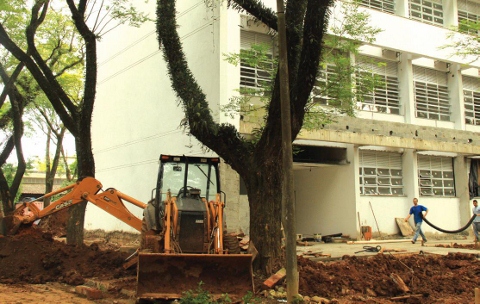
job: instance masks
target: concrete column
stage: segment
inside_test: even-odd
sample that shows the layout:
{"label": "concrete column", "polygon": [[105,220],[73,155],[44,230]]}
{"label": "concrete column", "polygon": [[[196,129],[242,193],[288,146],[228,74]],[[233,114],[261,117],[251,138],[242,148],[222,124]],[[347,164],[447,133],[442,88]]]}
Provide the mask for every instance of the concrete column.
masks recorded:
{"label": "concrete column", "polygon": [[443,9],[443,15],[444,27],[446,28],[450,28],[458,25],[458,10],[457,1],[448,0],[444,0],[442,1]]}
{"label": "concrete column", "polygon": [[400,96],[400,100],[402,107],[401,112],[404,116],[405,122],[410,124],[414,121],[415,117],[415,106],[413,90],[413,76],[412,59],[410,54],[402,53],[400,55],[400,59],[398,69],[398,73]]}
{"label": "concrete column", "polygon": [[397,0],[396,3],[395,9],[395,13],[396,15],[404,17],[409,18],[409,11],[408,0]]}
{"label": "concrete column", "polygon": [[418,178],[418,174],[417,155],[414,149],[405,149],[403,155],[402,161],[403,169],[404,194],[408,197],[408,201],[411,202],[412,199],[419,196]]}
{"label": "concrete column", "polygon": [[470,213],[471,206],[469,197],[468,180],[468,161],[462,154],[454,158],[454,167],[455,185],[456,195],[459,199],[460,223],[464,224],[468,222],[471,217],[471,211]]}
{"label": "concrete column", "polygon": [[455,129],[460,130],[465,130],[465,110],[463,94],[463,87],[462,76],[459,64],[451,64],[449,69],[450,71],[448,74],[448,82],[449,94],[451,109],[451,115],[450,120],[455,122]]}

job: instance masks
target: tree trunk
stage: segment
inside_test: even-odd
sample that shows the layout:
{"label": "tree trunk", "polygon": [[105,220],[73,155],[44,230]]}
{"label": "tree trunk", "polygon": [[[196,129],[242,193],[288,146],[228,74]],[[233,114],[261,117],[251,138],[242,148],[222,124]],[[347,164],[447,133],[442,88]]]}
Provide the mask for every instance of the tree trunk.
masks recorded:
{"label": "tree trunk", "polygon": [[259,253],[254,262],[254,269],[261,271],[264,275],[272,273],[284,263],[284,259],[282,241],[282,233],[281,216],[282,212],[281,203],[282,191],[281,176],[281,160],[269,159],[268,162],[257,162],[256,168],[251,168],[248,172],[248,176],[243,177],[246,184],[248,194],[250,211],[250,234],[251,240]]}
{"label": "tree trunk", "polygon": [[[88,118],[86,123],[82,119],[77,122],[77,128],[80,130],[75,138],[78,165],[79,179],[89,176],[94,177],[95,175],[95,164],[91,144],[91,136],[90,121]],[[87,202],[86,201],[69,208],[69,219],[67,223],[67,244],[79,245],[83,244],[83,234],[84,228],[85,210]]]}
{"label": "tree trunk", "polygon": [[[53,161],[50,166],[50,158],[48,157],[46,177],[45,190],[46,193],[52,192],[54,184],[56,174],[61,156],[61,153],[63,149],[63,140],[65,135],[66,129],[65,127],[61,127],[60,132],[54,132],[57,142]],[[50,204],[51,198],[49,197],[44,199],[44,208]],[[49,147],[46,152],[49,153]],[[47,148],[49,145],[47,142]]]}

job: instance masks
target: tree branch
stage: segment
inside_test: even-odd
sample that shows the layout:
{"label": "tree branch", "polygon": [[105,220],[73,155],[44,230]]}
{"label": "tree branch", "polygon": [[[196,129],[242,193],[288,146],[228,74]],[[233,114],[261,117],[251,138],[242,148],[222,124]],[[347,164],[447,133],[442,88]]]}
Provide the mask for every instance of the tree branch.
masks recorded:
{"label": "tree branch", "polygon": [[[277,17],[274,11],[264,5],[261,1],[255,0],[228,0],[228,5],[234,9],[240,12],[246,12],[253,16],[258,20],[265,24],[276,31],[278,31]],[[295,0],[291,2],[296,2]]]}
{"label": "tree branch", "polygon": [[172,84],[173,89],[182,101],[191,134],[195,136],[202,144],[213,150],[236,170],[242,170],[241,160],[245,160],[248,153],[247,145],[241,138],[235,127],[229,124],[224,124],[220,125],[216,123],[211,115],[208,102],[205,95],[194,78],[188,66],[177,31],[175,3],[175,0],[159,0],[157,7],[157,30],[159,43],[163,46],[164,57],[168,65],[168,69]]}

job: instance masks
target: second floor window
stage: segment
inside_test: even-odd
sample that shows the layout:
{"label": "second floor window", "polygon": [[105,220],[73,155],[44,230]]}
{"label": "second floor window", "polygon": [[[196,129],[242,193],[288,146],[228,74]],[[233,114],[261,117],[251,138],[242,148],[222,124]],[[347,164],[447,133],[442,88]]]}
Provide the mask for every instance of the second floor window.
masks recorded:
{"label": "second floor window", "polygon": [[321,69],[315,85],[313,88],[312,93],[314,103],[322,105],[332,105],[332,102],[336,100],[338,88],[337,89],[337,84],[339,84],[339,76],[337,72],[334,64],[327,64],[326,68]]}
{"label": "second floor window", "polygon": [[352,83],[351,78],[353,69],[348,55],[341,51],[335,49],[327,52],[329,53],[328,58],[329,58],[327,62],[322,62],[316,81],[311,94],[313,102],[318,105],[327,106],[334,106],[341,108],[350,103],[353,99]]}
{"label": "second floor window", "polygon": [[465,112],[465,120],[467,124],[480,125],[480,78],[464,76],[462,77],[463,81],[464,102]]}
{"label": "second floor window", "polygon": [[360,5],[384,12],[387,13],[394,14],[395,10],[395,0],[360,0]]}
{"label": "second floor window", "polygon": [[[271,72],[273,68],[274,46],[274,41],[272,37],[268,35],[255,32],[241,31],[241,53],[243,56],[240,61],[240,86],[244,88],[256,89],[261,88],[265,88],[271,81]],[[261,46],[262,52],[266,52],[264,54],[265,59],[255,63],[248,62],[246,58],[250,57],[254,58],[258,52],[253,48]]]}
{"label": "second floor window", "polygon": [[443,26],[443,11],[442,0],[409,0],[409,9],[411,18],[422,22],[431,24],[436,25]]}
{"label": "second floor window", "polygon": [[443,196],[450,197],[455,196],[453,162],[453,158],[449,157],[444,157],[425,155],[418,155],[418,168],[419,188],[421,196]]}
{"label": "second floor window", "polygon": [[450,106],[447,83],[447,74],[444,72],[417,66],[413,66],[414,82],[414,95],[415,101],[416,117],[435,120],[450,121]]}
{"label": "second floor window", "polygon": [[[358,64],[361,69],[360,75],[358,75],[358,90],[361,95],[362,93],[362,101],[358,103],[359,109],[367,111],[396,114],[400,114],[399,87],[397,73],[397,63],[392,61],[383,61],[365,56],[358,56],[357,59]],[[375,88],[370,93],[368,89],[364,94],[363,90],[368,86],[362,84],[362,75],[367,74],[365,73],[372,74],[370,79],[375,79]]]}
{"label": "second floor window", "polygon": [[459,27],[460,31],[471,34],[477,35],[478,33],[476,29],[470,26],[471,23],[476,23],[480,22],[480,4],[473,1],[465,0],[457,0],[458,10],[458,19]]}
{"label": "second floor window", "polygon": [[376,151],[360,150],[360,165],[359,169],[360,185],[360,194],[365,195],[379,195],[398,196],[403,195],[402,160],[401,154],[397,153],[389,152]]}

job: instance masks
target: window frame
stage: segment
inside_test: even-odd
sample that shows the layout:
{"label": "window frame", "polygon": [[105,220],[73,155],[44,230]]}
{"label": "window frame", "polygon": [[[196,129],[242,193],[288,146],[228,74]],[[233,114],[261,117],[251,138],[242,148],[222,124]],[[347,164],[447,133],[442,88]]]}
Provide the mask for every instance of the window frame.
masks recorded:
{"label": "window frame", "polygon": [[394,14],[395,12],[395,0],[362,0],[358,3],[362,6],[376,10],[386,13],[390,14]]}
{"label": "window frame", "polygon": [[462,21],[477,23],[480,23],[480,3],[472,1],[466,0],[458,0],[457,3],[458,8],[457,13],[458,23],[460,31],[471,35],[477,35],[480,33],[477,31],[467,27],[463,28],[462,25]]}
{"label": "window frame", "polygon": [[[465,123],[471,125],[480,125],[480,78],[469,76],[462,75],[464,102],[465,119]],[[474,83],[477,82],[477,84]]]}
{"label": "window frame", "polygon": [[416,20],[420,22],[443,27],[444,21],[443,5],[441,0],[408,0],[409,15],[410,19]]}
{"label": "window frame", "polygon": [[401,115],[400,94],[400,88],[398,78],[398,74],[397,61],[382,60],[372,57],[364,55],[359,55],[357,58],[357,63],[361,70],[357,76],[357,88],[361,91],[362,87],[361,82],[362,76],[365,72],[374,77],[378,77],[380,80],[378,86],[371,92],[363,94],[363,100],[357,102],[358,109],[365,111]]}
{"label": "window frame", "polygon": [[[259,90],[263,88],[267,85],[272,82],[271,76],[269,71],[258,66],[250,66],[240,59],[240,88]],[[253,31],[241,30],[240,33],[241,45],[240,52],[251,51],[252,45],[271,44],[271,47],[267,55],[271,59],[272,71],[273,69],[273,59],[276,55],[275,51],[275,41],[273,37],[267,34]],[[268,40],[272,40],[269,43]],[[269,62],[265,63],[269,65]]]}
{"label": "window frame", "polygon": [[418,172],[417,170],[419,192],[420,196],[445,197],[456,197],[455,181],[453,157],[449,157],[428,155],[419,155],[417,155]]}
{"label": "window frame", "polygon": [[415,113],[416,117],[419,118],[444,121],[451,121],[451,108],[447,78],[447,73],[424,67],[417,66],[413,65],[413,85],[414,91]]}
{"label": "window frame", "polygon": [[369,196],[404,196],[403,172],[402,163],[402,154],[394,152],[379,151],[363,150],[359,150],[359,175],[360,195]]}

